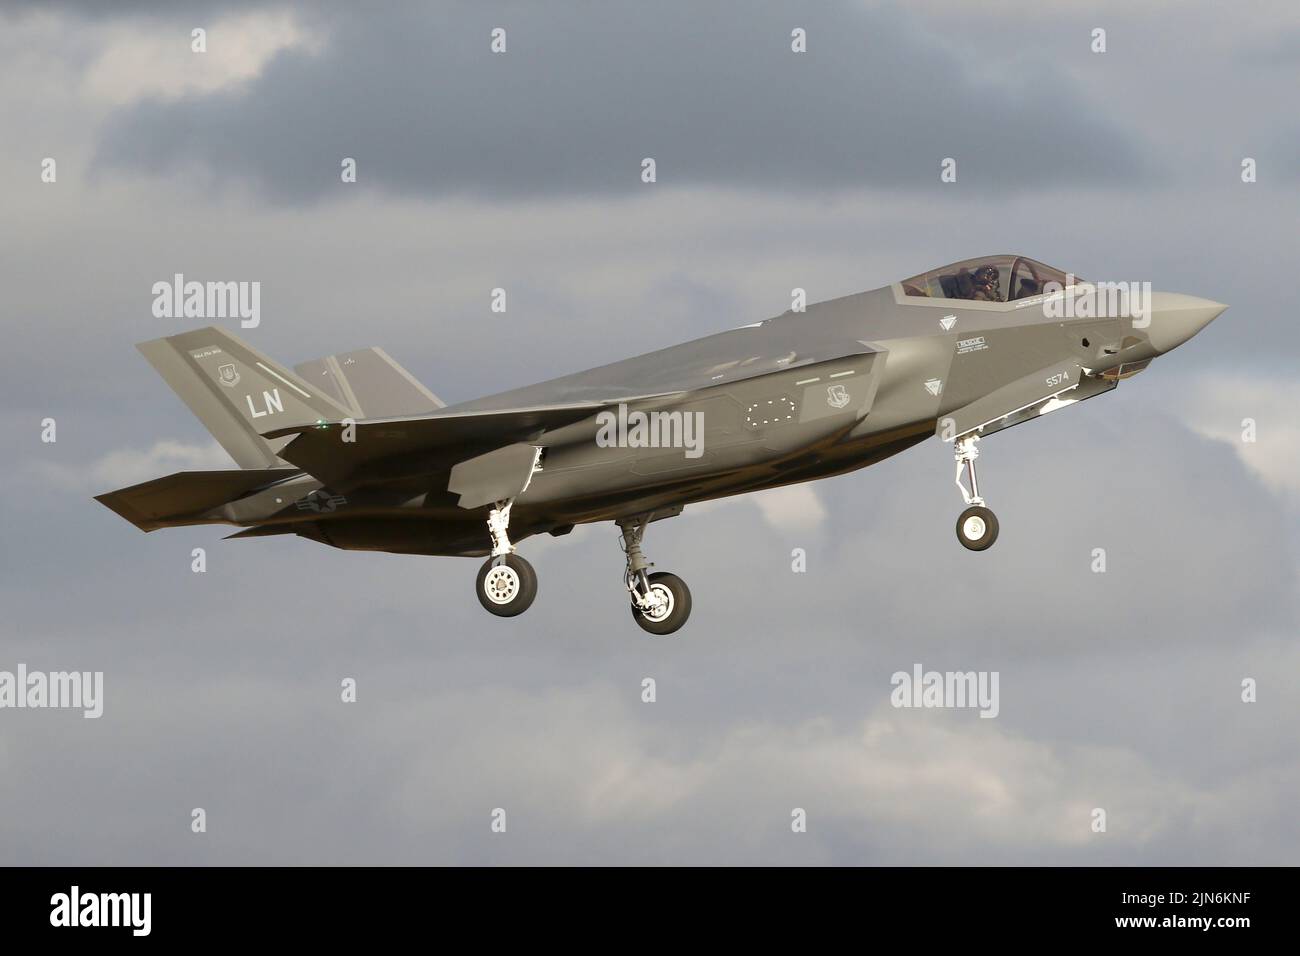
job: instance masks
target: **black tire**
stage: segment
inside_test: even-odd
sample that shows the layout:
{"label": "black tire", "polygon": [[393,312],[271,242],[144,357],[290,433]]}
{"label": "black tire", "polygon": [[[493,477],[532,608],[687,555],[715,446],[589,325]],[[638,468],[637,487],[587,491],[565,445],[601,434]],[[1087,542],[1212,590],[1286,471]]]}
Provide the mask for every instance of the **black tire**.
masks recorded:
{"label": "black tire", "polygon": [[537,575],[531,564],[517,554],[510,554],[503,557],[488,558],[478,573],[475,590],[480,602],[485,609],[496,616],[511,617],[521,614],[531,606],[537,594]]}
{"label": "black tire", "polygon": [[658,635],[665,635],[673,633],[683,626],[689,617],[692,606],[691,594],[685,582],[676,575],[666,572],[656,572],[647,576],[651,589],[660,589],[667,592],[669,607],[665,615],[657,619],[649,616],[633,603],[631,607],[632,614],[638,625],[647,632]]}
{"label": "black tire", "polygon": [[998,520],[991,510],[982,506],[972,506],[963,511],[957,520],[956,531],[958,539],[963,546],[972,551],[981,551],[989,549],[997,539],[999,531]]}

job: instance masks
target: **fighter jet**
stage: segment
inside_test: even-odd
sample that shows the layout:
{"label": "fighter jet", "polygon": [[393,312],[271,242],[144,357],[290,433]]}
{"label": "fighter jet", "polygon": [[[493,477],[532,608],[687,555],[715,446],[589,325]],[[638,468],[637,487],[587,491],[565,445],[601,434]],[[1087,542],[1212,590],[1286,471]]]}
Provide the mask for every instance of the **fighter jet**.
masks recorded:
{"label": "fighter jet", "polygon": [[699,502],[838,475],[871,465],[934,436],[953,445],[957,485],[965,506],[955,523],[959,543],[975,552],[991,547],[1000,529],[976,482],[977,442],[991,434],[1108,391],[1196,334],[1227,307],[1214,301],[1173,293],[1127,296],[1119,283],[1091,283],[1023,256],[999,254],[960,262],[867,291],[582,372],[448,407],[378,347],[342,353],[287,369],[221,328],[204,328],[143,343],[137,347],[237,463],[239,469],[183,472],[97,496],[99,501],[143,530],[213,523],[239,526],[232,538],[293,534],[342,549],[485,557],[474,586],[481,605],[495,616],[514,617],[534,603],[538,575],[515,548],[531,535],[565,535],[579,524],[610,521],[620,528],[626,590],[634,620],[650,634],[675,633],[691,614],[692,593],[677,575],[652,569],[641,547],[647,526]]}

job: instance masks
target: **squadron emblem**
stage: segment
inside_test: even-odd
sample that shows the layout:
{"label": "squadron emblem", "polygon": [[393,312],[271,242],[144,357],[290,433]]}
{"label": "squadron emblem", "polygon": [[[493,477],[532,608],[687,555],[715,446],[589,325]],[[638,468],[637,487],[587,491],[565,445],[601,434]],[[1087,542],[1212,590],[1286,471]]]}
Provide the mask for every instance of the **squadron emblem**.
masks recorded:
{"label": "squadron emblem", "polygon": [[832,384],[827,387],[827,404],[833,408],[843,408],[849,404],[851,398],[846,388],[843,384]]}

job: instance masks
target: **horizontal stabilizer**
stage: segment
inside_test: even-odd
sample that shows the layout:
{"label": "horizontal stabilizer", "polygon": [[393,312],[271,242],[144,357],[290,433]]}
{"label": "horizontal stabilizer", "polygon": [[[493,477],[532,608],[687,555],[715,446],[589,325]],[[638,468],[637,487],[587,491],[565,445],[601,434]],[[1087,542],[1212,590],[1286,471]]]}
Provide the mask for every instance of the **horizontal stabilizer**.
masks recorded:
{"label": "horizontal stabilizer", "polygon": [[204,523],[203,514],[259,488],[296,473],[296,469],[272,470],[227,470],[182,472],[96,496],[97,500],[145,532],[162,527]]}

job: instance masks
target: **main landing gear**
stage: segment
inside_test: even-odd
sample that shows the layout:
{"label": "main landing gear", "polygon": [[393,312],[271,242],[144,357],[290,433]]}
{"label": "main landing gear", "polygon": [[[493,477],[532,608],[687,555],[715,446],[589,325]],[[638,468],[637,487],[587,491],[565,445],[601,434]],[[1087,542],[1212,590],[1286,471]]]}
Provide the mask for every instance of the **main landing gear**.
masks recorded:
{"label": "main landing gear", "polygon": [[[956,477],[955,481],[968,507],[959,516],[956,526],[957,537],[962,545],[971,551],[982,551],[991,547],[997,538],[999,530],[998,520],[979,495],[975,462],[978,456],[977,446],[978,436],[970,435],[955,442]],[[970,491],[962,483],[963,469],[968,476]]]}
{"label": "main landing gear", "polygon": [[684,625],[690,614],[692,605],[691,594],[684,581],[676,575],[666,572],[647,573],[652,564],[646,560],[641,548],[642,539],[650,515],[618,521],[622,533],[620,543],[626,557],[625,583],[631,597],[631,613],[637,624],[647,632],[658,635],[671,634]]}
{"label": "main landing gear", "polygon": [[[665,572],[647,573],[653,565],[647,561],[641,547],[644,531],[652,515],[643,515],[618,521],[622,533],[620,542],[626,557],[625,583],[630,596],[632,615],[639,626],[653,634],[666,635],[677,631],[688,620],[692,605],[691,594],[684,581],[675,575]],[[482,566],[477,576],[476,593],[482,606],[495,616],[510,617],[521,614],[531,606],[537,594],[537,576],[532,566],[517,553],[507,536],[512,500],[497,501],[488,517],[487,523],[492,542],[492,554]]]}
{"label": "main landing gear", "polygon": [[523,613],[533,602],[537,593],[537,575],[530,563],[516,553],[508,537],[508,526],[512,500],[498,501],[488,516],[488,527],[493,546],[491,555],[479,571],[476,584],[476,593],[482,606],[495,616],[510,617]]}
{"label": "main landing gear", "polygon": [[[624,534],[618,539],[629,562],[623,578],[632,602],[632,617],[643,629],[652,633],[673,633],[690,617],[690,590],[684,581],[665,571],[648,572],[653,565],[640,548],[651,514],[620,520],[619,527]],[[509,537],[511,500],[496,502],[487,519],[487,532],[491,537],[491,555],[478,570],[478,579],[474,587],[479,603],[499,618],[512,618],[529,609],[537,595],[537,573],[530,564],[516,554]]]}

